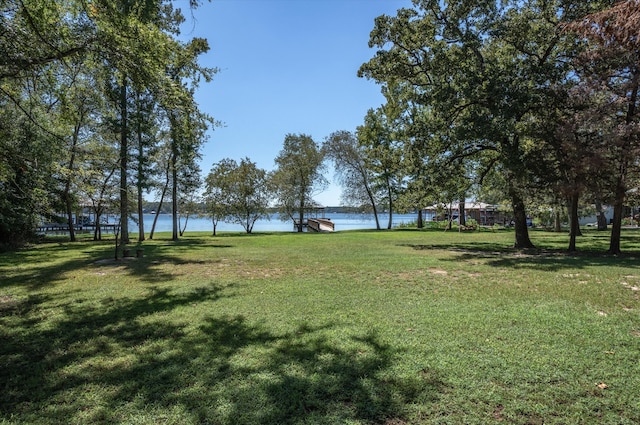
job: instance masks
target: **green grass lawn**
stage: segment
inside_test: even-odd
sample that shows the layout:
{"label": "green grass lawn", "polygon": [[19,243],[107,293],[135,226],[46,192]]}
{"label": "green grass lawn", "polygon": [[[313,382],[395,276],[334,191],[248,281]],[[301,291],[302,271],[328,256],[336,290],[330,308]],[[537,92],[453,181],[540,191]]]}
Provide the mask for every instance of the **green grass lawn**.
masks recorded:
{"label": "green grass lawn", "polygon": [[567,235],[535,231],[530,235],[540,250],[523,252],[510,249],[514,234],[507,231],[466,233],[401,230],[380,232],[355,231],[330,234],[195,234],[175,243],[165,239],[144,242],[144,258],[114,262],[112,243],[82,243],[50,242],[0,256],[0,424],[387,424],[640,424],[640,232],[624,231],[623,246],[628,255],[615,257],[596,254],[607,249],[608,235],[589,230],[578,242],[581,253],[566,255]]}

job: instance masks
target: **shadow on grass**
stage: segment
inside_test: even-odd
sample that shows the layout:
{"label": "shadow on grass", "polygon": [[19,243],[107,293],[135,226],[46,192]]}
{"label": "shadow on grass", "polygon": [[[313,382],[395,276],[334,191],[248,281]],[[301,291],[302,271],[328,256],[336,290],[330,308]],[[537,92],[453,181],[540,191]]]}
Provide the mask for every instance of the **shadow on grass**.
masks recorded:
{"label": "shadow on grass", "polygon": [[412,406],[436,402],[445,385],[435,374],[417,370],[414,375],[402,376],[392,373],[400,352],[379,339],[375,333],[338,338],[333,334],[334,324],[316,327],[302,326],[292,331],[278,334],[259,324],[250,324],[241,316],[206,316],[194,324],[167,319],[167,314],[177,309],[204,307],[215,309],[216,301],[226,296],[225,289],[211,285],[186,294],[172,294],[159,288],[146,298],[113,300],[101,305],[90,305],[74,299],[60,306],[63,313],[54,319],[43,319],[41,309],[57,300],[33,298],[0,312],[0,319],[8,325],[1,328],[0,363],[0,419],[25,423],[154,423],[162,418],[173,423],[256,424],[339,423],[403,423]]}
{"label": "shadow on grass", "polygon": [[[157,242],[143,245],[144,256],[140,258],[122,258],[120,250],[116,261],[114,241],[89,241],[70,243],[47,244],[13,252],[0,253],[0,289],[12,286],[23,286],[33,290],[37,290],[57,281],[66,279],[69,274],[81,270],[121,267],[128,273],[138,277],[145,282],[154,283],[163,282],[173,278],[173,274],[157,266],[162,265],[214,264],[220,260],[210,256],[200,256],[191,260],[186,253],[208,252],[233,247],[233,245],[214,242],[205,238],[192,238],[176,241]],[[134,254],[138,245],[130,244],[129,248]]]}
{"label": "shadow on grass", "polygon": [[447,251],[458,254],[451,258],[445,259],[441,261],[464,262],[482,259],[486,265],[503,268],[522,268],[555,271],[567,268],[572,269],[590,266],[620,266],[632,268],[640,267],[638,260],[640,252],[627,252],[623,255],[615,256],[596,251],[589,251],[567,252],[566,250],[540,249],[519,250],[490,243],[475,242],[468,244],[448,244],[431,245],[407,244],[399,245],[421,251]]}

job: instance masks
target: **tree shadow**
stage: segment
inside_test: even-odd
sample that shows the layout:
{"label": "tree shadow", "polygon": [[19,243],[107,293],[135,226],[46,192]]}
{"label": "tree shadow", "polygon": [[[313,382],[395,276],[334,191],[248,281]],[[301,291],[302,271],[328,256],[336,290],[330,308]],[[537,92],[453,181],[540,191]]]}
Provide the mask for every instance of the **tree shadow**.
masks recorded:
{"label": "tree shadow", "polygon": [[0,313],[12,325],[1,330],[3,343],[0,347],[0,420],[15,420],[21,423],[117,423],[130,422],[153,423],[151,419],[142,420],[145,413],[160,418],[178,410],[182,416],[173,422],[231,424],[366,423],[403,423],[415,406],[435,402],[446,385],[436,372],[415,371],[408,374],[396,374],[401,351],[382,341],[376,332],[338,336],[335,331],[340,325],[301,326],[292,331],[277,333],[259,323],[250,324],[243,316],[208,315],[195,324],[166,319],[174,310],[205,305],[214,308],[218,300],[228,296],[227,288],[210,285],[185,294],[176,294],[156,287],[148,297],[132,299],[107,300],[99,306],[76,300],[59,303],[60,317],[42,322],[40,309],[57,300],[49,298],[35,298]]}
{"label": "tree shadow", "polygon": [[[111,383],[125,389],[137,386],[128,381],[136,378],[135,370],[127,366],[110,369],[99,365],[102,359],[111,355],[118,356],[124,352],[140,357],[144,354],[139,348],[150,343],[163,345],[180,340],[186,336],[184,324],[169,323],[163,320],[145,320],[145,318],[202,303],[214,302],[224,296],[228,287],[210,285],[197,288],[188,293],[172,294],[167,289],[151,288],[150,296],[132,299],[105,299],[98,305],[76,297],[71,301],[67,294],[64,302],[51,296],[31,296],[23,300],[17,300],[7,308],[0,308],[0,323],[9,324],[0,331],[2,343],[0,347],[0,380],[4,387],[0,394],[0,418],[26,412],[33,419],[46,409],[48,419],[58,423],[68,423],[79,408],[76,404],[60,401],[61,394],[91,384],[107,385]],[[51,311],[53,303],[59,314],[54,318],[44,318],[43,311]],[[176,360],[176,366],[190,354],[186,352]],[[123,397],[119,402],[127,401]]]}
{"label": "tree shadow", "polygon": [[[55,245],[49,244],[44,248],[46,256],[38,247],[0,254],[0,288],[15,286],[26,287],[31,290],[38,290],[54,282],[64,280],[68,274],[80,270],[94,270],[98,273],[111,268],[118,268],[149,283],[157,283],[164,282],[174,277],[170,271],[159,266],[168,264],[173,265],[202,265],[219,263],[220,259],[210,256],[198,256],[193,259],[183,253],[233,248],[233,244],[213,243],[207,239],[193,238],[174,242],[169,240],[165,243],[158,243],[143,245],[143,254],[141,258],[132,257],[122,258],[121,250],[116,261],[115,254],[115,246],[113,241],[104,241],[66,242]],[[130,244],[129,248],[134,254],[138,245]]]}
{"label": "tree shadow", "polygon": [[625,255],[615,256],[600,252],[588,251],[568,252],[564,250],[542,249],[533,249],[521,250],[488,243],[475,243],[468,245],[430,245],[408,244],[399,245],[421,251],[440,251],[445,250],[457,255],[440,261],[463,263],[480,259],[484,260],[484,264],[498,268],[529,269],[548,271],[556,271],[564,269],[572,269],[596,266],[604,266],[611,267],[616,266],[632,268],[640,267],[637,260],[640,256],[640,252],[629,252]]}

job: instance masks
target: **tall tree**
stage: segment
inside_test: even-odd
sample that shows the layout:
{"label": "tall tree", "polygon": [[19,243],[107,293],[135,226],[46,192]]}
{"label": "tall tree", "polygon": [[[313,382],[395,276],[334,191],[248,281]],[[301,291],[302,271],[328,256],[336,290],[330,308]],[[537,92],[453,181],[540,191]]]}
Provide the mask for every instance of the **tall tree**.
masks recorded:
{"label": "tall tree", "polygon": [[209,47],[206,39],[196,38],[185,44],[179,44],[172,61],[167,68],[167,74],[173,83],[171,93],[162,99],[163,108],[167,111],[171,144],[170,164],[172,180],[172,234],[173,241],[179,238],[178,219],[178,196],[180,171],[195,170],[195,161],[199,156],[199,150],[206,139],[207,122],[212,122],[211,118],[199,110],[193,97],[195,88],[202,77],[209,82],[216,70],[199,66],[197,62],[198,56],[208,51]]}
{"label": "tall tree", "polygon": [[230,198],[231,192],[231,175],[237,167],[236,161],[226,158],[213,165],[211,170],[205,179],[205,188],[204,195],[206,214],[211,218],[213,226],[213,236],[216,236],[216,231],[218,223],[225,220],[231,213],[231,202]]}
{"label": "tall tree", "polygon": [[143,205],[144,200],[143,195],[151,186],[151,159],[153,156],[153,150],[157,148],[158,138],[158,132],[157,128],[160,123],[160,118],[157,108],[157,102],[149,91],[138,91],[135,92],[134,103],[134,113],[132,116],[132,124],[135,136],[136,166],[137,217],[139,230],[138,241],[141,242],[145,240],[145,227]]}
{"label": "tall tree", "polygon": [[72,66],[60,67],[62,71],[58,73],[58,80],[60,96],[58,104],[58,113],[57,118],[59,131],[65,135],[65,148],[62,153],[67,157],[60,164],[60,173],[62,186],[62,196],[66,213],[70,239],[72,242],[76,240],[73,213],[79,209],[78,201],[82,201],[82,207],[86,199],[79,198],[80,191],[78,186],[82,175],[88,172],[86,159],[90,151],[92,138],[94,134],[98,132],[98,118],[101,108],[102,100],[95,89],[96,83],[94,76],[89,72],[84,72],[92,68],[87,63],[79,62]]}
{"label": "tall tree", "polygon": [[215,220],[223,217],[233,223],[239,224],[245,229],[246,233],[251,233],[257,220],[268,217],[267,210],[270,199],[267,181],[267,172],[259,168],[247,158],[243,158],[239,164],[230,159],[225,159],[216,164],[207,178],[207,191],[205,195],[209,201],[209,213],[214,221],[214,234],[215,232]]}
{"label": "tall tree", "polygon": [[636,159],[640,149],[640,132],[637,127],[640,120],[638,101],[640,85],[640,7],[637,0],[628,0],[618,2],[610,8],[588,15],[565,26],[566,29],[588,39],[591,48],[581,57],[595,63],[588,78],[595,82],[595,86],[604,91],[610,100],[612,112],[617,116],[617,127],[609,146],[609,159],[614,165],[614,197],[613,204],[614,210],[609,253],[618,255],[621,251],[621,231],[625,200],[629,186],[629,178],[638,165]]}
{"label": "tall tree", "polygon": [[331,134],[325,141],[322,148],[328,158],[333,162],[334,170],[343,190],[342,199],[345,204],[356,206],[369,205],[372,209],[376,224],[376,229],[380,229],[377,206],[379,195],[373,185],[374,177],[373,171],[368,167],[365,150],[360,144],[356,135],[347,131],[338,131]]}
{"label": "tall tree", "polygon": [[525,198],[532,175],[530,165],[536,161],[530,159],[532,145],[528,141],[522,128],[532,115],[546,107],[551,85],[567,76],[571,69],[562,59],[567,49],[557,27],[558,22],[579,9],[572,2],[537,0],[517,0],[478,2],[466,1],[414,0],[415,9],[400,9],[395,17],[383,16],[377,18],[371,35],[370,46],[379,48],[377,55],[360,68],[359,75],[374,79],[381,83],[402,83],[411,87],[410,101],[427,108],[433,116],[427,134],[450,134],[439,150],[443,157],[472,158],[483,154],[492,159],[483,162],[489,166],[501,166],[506,178],[515,220],[515,248],[528,248],[533,246],[528,234]]}
{"label": "tall tree", "polygon": [[[202,46],[207,43],[200,40],[185,45],[176,40],[183,17],[179,9],[174,9],[172,3],[161,0],[100,0],[89,2],[70,0],[52,1],[38,0],[8,0],[0,3],[0,45],[3,55],[0,59],[0,103],[4,109],[9,105],[28,122],[32,133],[47,140],[53,152],[64,139],[78,144],[80,133],[74,141],[73,131],[65,133],[66,128],[51,112],[49,103],[53,97],[59,98],[64,89],[54,72],[81,63],[102,64],[104,75],[110,75],[111,82],[117,84],[116,98],[112,100],[112,111],[118,111],[117,142],[120,153],[120,188],[123,225],[122,238],[128,239],[127,222],[129,211],[129,152],[131,145],[129,138],[131,88],[148,93],[157,101],[161,100],[166,105],[179,98],[185,99],[183,88],[176,86],[175,75],[167,71],[183,57],[193,52],[192,45]],[[35,156],[41,151],[35,137],[30,137],[28,145],[22,147],[23,156],[27,162],[38,163],[38,169],[48,175],[59,159],[54,155]],[[68,205],[73,203],[71,192],[78,157],[66,162],[64,195]],[[33,189],[42,194],[52,193],[45,176],[41,176]],[[29,86],[29,82],[45,76],[38,85]],[[85,76],[92,74],[95,69],[82,69]],[[33,90],[35,86],[40,93],[50,90],[44,97]],[[180,76],[180,87],[189,76]],[[191,0],[188,7],[194,8],[198,2]],[[13,119],[9,122],[14,125],[23,120]],[[102,121],[112,120],[113,117],[103,116]],[[48,214],[40,208],[31,210]]]}
{"label": "tall tree", "polygon": [[308,134],[287,134],[282,148],[275,160],[276,168],[270,178],[275,195],[276,201],[282,215],[291,219],[297,218],[298,232],[302,232],[305,213],[307,209],[316,205],[313,197],[316,192],[325,189],[327,181],[323,174],[325,168],[324,163],[324,155],[320,147]]}
{"label": "tall tree", "polygon": [[388,220],[387,229],[392,229],[393,215],[395,203],[399,196],[404,182],[403,147],[403,137],[399,122],[402,111],[400,106],[391,96],[387,94],[387,103],[378,109],[368,111],[363,125],[359,127],[357,132],[359,142],[364,151],[368,167],[374,174],[374,183],[383,195],[382,199],[386,200],[386,208],[388,212]]}

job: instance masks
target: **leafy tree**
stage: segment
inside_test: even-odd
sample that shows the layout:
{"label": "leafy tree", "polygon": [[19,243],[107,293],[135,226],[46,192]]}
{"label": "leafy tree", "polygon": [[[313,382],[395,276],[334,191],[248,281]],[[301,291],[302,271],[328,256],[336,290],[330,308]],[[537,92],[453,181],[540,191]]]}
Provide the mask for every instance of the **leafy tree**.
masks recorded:
{"label": "leafy tree", "polygon": [[139,233],[138,239],[139,243],[145,240],[145,227],[143,205],[143,196],[145,191],[148,191],[151,186],[151,178],[152,172],[151,159],[153,156],[153,151],[157,149],[159,132],[158,127],[161,123],[162,118],[159,112],[157,103],[152,94],[148,91],[143,92],[137,91],[134,96],[134,112],[132,115],[132,127],[134,135],[135,144],[137,207],[137,213]]}
{"label": "leafy tree", "polygon": [[565,26],[566,30],[577,34],[588,39],[590,46],[589,50],[577,59],[594,64],[586,70],[585,80],[590,87],[603,93],[610,105],[609,116],[613,115],[616,119],[615,131],[610,133],[611,139],[608,145],[607,159],[610,165],[607,169],[612,170],[613,183],[613,203],[614,211],[609,253],[620,254],[621,230],[625,199],[630,188],[630,178],[636,171],[638,164],[635,158],[640,150],[640,134],[637,127],[640,117],[638,110],[638,95],[640,87],[640,40],[638,36],[640,29],[640,11],[637,0],[619,1],[605,10],[590,14]]}
{"label": "leafy tree", "polygon": [[231,192],[230,183],[231,179],[230,175],[237,167],[237,163],[231,159],[223,159],[214,165],[205,179],[204,201],[207,215],[211,218],[213,226],[213,235],[215,236],[218,223],[225,220],[231,213],[231,203],[230,196]]}
{"label": "leafy tree", "polygon": [[168,68],[167,73],[173,82],[172,89],[169,96],[165,96],[162,100],[163,107],[167,112],[171,145],[170,165],[172,186],[173,241],[178,239],[178,202],[179,175],[181,170],[185,176],[194,173],[196,165],[195,160],[199,158],[199,149],[206,139],[207,122],[212,122],[211,118],[199,110],[193,98],[195,88],[202,77],[208,82],[216,70],[200,67],[197,62],[198,56],[208,51],[209,47],[206,39],[195,38],[177,49]]}
{"label": "leafy tree", "polygon": [[389,216],[387,228],[391,230],[392,224],[394,207],[401,191],[404,181],[403,156],[403,137],[399,122],[401,111],[400,106],[388,95],[386,104],[376,110],[369,110],[365,118],[365,123],[357,129],[359,142],[364,151],[368,169],[372,171],[374,178],[374,187],[382,193],[382,198],[386,203]]}
{"label": "leafy tree", "polygon": [[[564,59],[568,51],[575,48],[574,39],[561,37],[557,23],[580,12],[581,7],[571,2],[534,0],[525,1],[513,0],[494,2],[415,0],[413,9],[400,9],[395,17],[384,16],[378,17],[371,35],[370,46],[380,48],[375,56],[361,67],[359,74],[382,83],[403,84],[412,88],[405,91],[411,103],[426,108],[431,117],[422,130],[425,140],[437,135],[447,136],[435,139],[443,142],[435,149],[442,158],[479,159],[477,163],[490,167],[500,166],[506,177],[506,190],[510,198],[515,220],[515,247],[523,248],[533,247],[528,233],[525,200],[530,182],[539,177],[535,172],[540,148],[527,137],[526,125],[531,117],[548,106],[552,84],[567,78],[572,70]],[[477,175],[485,175],[487,171],[481,169]]]}
{"label": "leafy tree", "polygon": [[160,195],[159,201],[150,232],[149,238],[153,239],[158,218],[163,206],[171,181],[171,161],[169,160],[170,154],[170,144],[167,134],[164,134],[159,138],[164,141],[157,150],[153,156],[152,162],[155,176],[161,176],[156,179],[152,185]]}
{"label": "leafy tree", "polygon": [[55,170],[53,159],[55,159],[60,151],[57,147],[59,140],[54,139],[55,143],[30,121],[15,106],[0,99],[0,169],[0,248],[14,248],[31,239],[40,216],[50,217],[52,201],[48,194],[54,191],[55,182],[52,178]]}
{"label": "leafy tree", "polygon": [[337,178],[342,186],[342,199],[344,204],[359,206],[368,204],[371,208],[376,222],[376,229],[380,229],[377,207],[379,195],[373,186],[374,176],[372,170],[368,167],[365,150],[360,144],[356,135],[347,131],[338,131],[331,134],[325,141],[322,148],[326,155],[333,163]]}
{"label": "leafy tree", "polygon": [[96,75],[90,72],[95,70],[94,66],[86,61],[77,61],[72,64],[68,60],[66,67],[59,66],[57,73],[56,92],[59,93],[55,113],[52,109],[49,113],[57,122],[57,131],[64,135],[65,146],[61,154],[65,156],[60,162],[59,177],[62,186],[61,195],[65,209],[71,242],[76,241],[73,213],[78,210],[79,202],[87,200],[80,198],[82,190],[82,176],[90,172],[88,165],[87,157],[92,153],[91,148],[97,145],[91,142],[99,132],[99,122],[100,116],[103,112],[103,100],[95,89],[97,85]]}
{"label": "leafy tree", "polygon": [[247,158],[243,158],[239,164],[231,159],[224,159],[214,165],[206,180],[205,196],[208,215],[213,219],[214,233],[219,220],[240,224],[247,233],[252,233],[253,227],[257,220],[268,217],[267,209],[269,205],[270,197],[267,181],[267,172],[259,168]]}
{"label": "leafy tree", "polygon": [[[0,47],[4,53],[0,61],[0,102],[4,107],[10,105],[32,126],[31,133],[47,140],[53,152],[58,151],[63,141],[68,140],[71,148],[59,174],[50,172],[60,158],[46,154],[39,158],[37,137],[29,137],[29,143],[21,148],[27,162],[38,163],[38,169],[45,174],[35,180],[33,189],[43,198],[50,198],[45,194],[55,194],[46,176],[54,175],[62,178],[61,193],[65,200],[67,215],[74,204],[74,182],[78,182],[79,162],[77,147],[85,135],[77,134],[62,121],[71,122],[73,117],[52,104],[51,99],[71,98],[67,92],[80,81],[91,77],[96,71],[94,64],[102,64],[104,76],[109,74],[116,85],[117,101],[112,102],[112,109],[119,112],[117,129],[120,152],[120,190],[123,221],[122,237],[126,240],[128,236],[127,228],[129,183],[128,178],[130,147],[129,136],[131,89],[149,94],[166,105],[183,94],[167,71],[184,52],[192,49],[176,41],[180,23],[184,20],[180,11],[162,0],[99,0],[91,3],[66,0],[53,2],[42,0],[8,0],[0,4]],[[79,71],[75,80],[64,77],[67,68]],[[42,208],[33,208],[29,211],[49,214]],[[14,224],[13,228],[25,230],[33,225],[18,226]],[[198,3],[191,0],[188,5],[193,8]],[[14,119],[8,122],[14,125],[22,121]],[[19,238],[12,236],[14,240],[26,238],[26,233]],[[7,221],[15,221],[17,217],[8,217]],[[191,44],[203,45],[201,40]],[[31,85],[37,78],[40,83]],[[139,154],[137,164],[142,164]],[[40,202],[41,207],[50,202]],[[7,170],[7,178],[13,174]],[[103,121],[111,120],[105,115]]]}
{"label": "leafy tree", "polygon": [[251,162],[248,158],[243,158],[240,163],[230,174],[230,204],[229,217],[231,221],[240,224],[244,228],[247,233],[251,233],[254,225],[257,220],[268,217],[267,210],[270,199],[270,194],[267,188],[267,175],[266,171],[257,167],[255,163]]}
{"label": "leafy tree", "polygon": [[95,219],[94,240],[102,240],[102,218],[104,214],[114,210],[119,198],[117,189],[113,182],[116,173],[118,169],[118,153],[113,145],[104,141],[99,138],[95,138],[90,142],[93,146],[89,148],[91,154],[84,163],[86,171],[80,175],[79,195],[89,200]]}
{"label": "leafy tree", "polygon": [[323,174],[325,168],[324,163],[324,153],[315,141],[309,135],[301,134],[287,134],[282,148],[275,160],[276,168],[270,176],[270,180],[278,207],[283,217],[294,219],[297,215],[298,232],[302,232],[305,211],[316,204],[313,199],[313,195],[326,187],[327,181]]}

